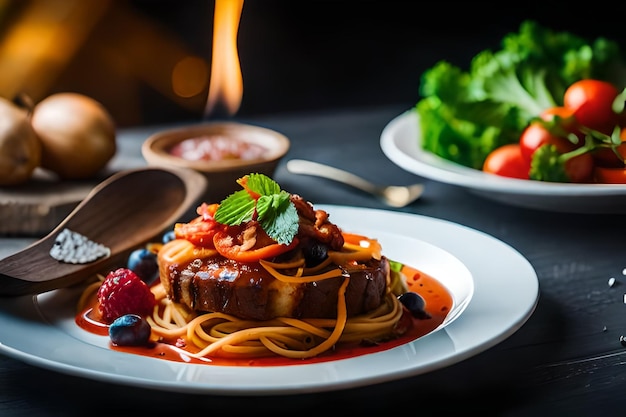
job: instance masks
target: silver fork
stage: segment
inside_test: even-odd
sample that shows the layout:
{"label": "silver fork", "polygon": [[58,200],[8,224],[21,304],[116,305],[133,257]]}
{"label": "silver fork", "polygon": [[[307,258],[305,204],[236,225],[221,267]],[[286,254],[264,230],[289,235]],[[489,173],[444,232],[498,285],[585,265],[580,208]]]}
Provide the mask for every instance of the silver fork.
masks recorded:
{"label": "silver fork", "polygon": [[386,186],[380,186],[372,183],[352,173],[330,166],[321,163],[299,159],[292,159],[287,162],[286,167],[289,172],[299,174],[315,176],[328,179],[351,186],[355,188],[373,195],[379,198],[388,205],[394,207],[403,207],[415,201],[422,195],[424,188],[423,184],[415,184],[404,186],[398,186],[394,185]]}

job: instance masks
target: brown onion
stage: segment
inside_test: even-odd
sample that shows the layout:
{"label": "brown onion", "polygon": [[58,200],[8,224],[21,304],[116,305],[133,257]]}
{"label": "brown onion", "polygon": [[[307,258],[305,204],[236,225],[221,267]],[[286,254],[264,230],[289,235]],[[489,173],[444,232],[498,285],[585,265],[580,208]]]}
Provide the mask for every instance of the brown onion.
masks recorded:
{"label": "brown onion", "polygon": [[41,159],[41,145],[30,123],[30,110],[17,105],[11,101],[0,97],[0,186],[15,185],[27,182],[31,177],[34,170],[39,166]]}
{"label": "brown onion", "polygon": [[76,93],[58,93],[46,97],[34,107],[32,118],[32,125],[42,144],[41,166],[55,173],[62,179],[85,179],[92,178],[105,167],[115,154],[117,149],[115,124],[110,114],[99,102],[87,96]]}

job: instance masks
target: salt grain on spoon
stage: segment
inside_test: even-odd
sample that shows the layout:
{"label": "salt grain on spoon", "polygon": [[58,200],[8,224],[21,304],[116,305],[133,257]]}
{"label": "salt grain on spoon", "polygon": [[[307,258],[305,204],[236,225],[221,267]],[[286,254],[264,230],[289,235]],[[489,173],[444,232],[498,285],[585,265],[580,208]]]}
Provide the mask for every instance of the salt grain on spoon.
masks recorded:
{"label": "salt grain on spoon", "polygon": [[66,228],[62,230],[56,238],[53,246],[50,251],[50,256],[55,259],[62,262],[77,264],[83,264],[91,262],[102,257],[110,256],[111,252],[109,248],[101,244],[91,241],[87,237]]}

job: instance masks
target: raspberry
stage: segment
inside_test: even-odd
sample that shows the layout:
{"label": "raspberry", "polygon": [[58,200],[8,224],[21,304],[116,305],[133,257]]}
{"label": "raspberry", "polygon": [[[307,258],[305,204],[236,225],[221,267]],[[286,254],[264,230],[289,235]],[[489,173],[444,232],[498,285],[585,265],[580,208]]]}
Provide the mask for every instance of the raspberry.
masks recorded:
{"label": "raspberry", "polygon": [[135,314],[144,317],[151,313],[156,303],[154,295],[150,290],[147,284],[141,280],[139,276],[131,270],[126,268],[120,268],[109,273],[100,287],[98,291],[97,296],[99,303],[98,308],[103,320],[107,323],[111,323],[117,318],[127,314]]}

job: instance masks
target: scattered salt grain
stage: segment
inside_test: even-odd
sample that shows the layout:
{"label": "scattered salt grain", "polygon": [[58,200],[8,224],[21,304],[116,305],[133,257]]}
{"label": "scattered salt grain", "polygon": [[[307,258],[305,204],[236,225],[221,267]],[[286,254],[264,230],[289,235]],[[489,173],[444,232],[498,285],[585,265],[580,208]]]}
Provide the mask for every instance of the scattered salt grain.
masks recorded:
{"label": "scattered salt grain", "polygon": [[626,269],[625,267],[622,271],[622,275],[626,275]]}
{"label": "scattered salt grain", "polygon": [[608,281],[608,285],[611,287],[613,287],[616,281],[617,280],[613,277],[611,277]]}
{"label": "scattered salt grain", "polygon": [[59,261],[74,264],[82,264],[92,262],[102,257],[110,256],[110,249],[101,244],[91,241],[86,237],[78,233],[65,228],[57,236],[53,245],[50,251],[50,256]]}
{"label": "scattered salt grain", "polygon": [[626,346],[626,336],[625,338],[622,334],[619,338],[620,342],[623,345],[621,346]]}

